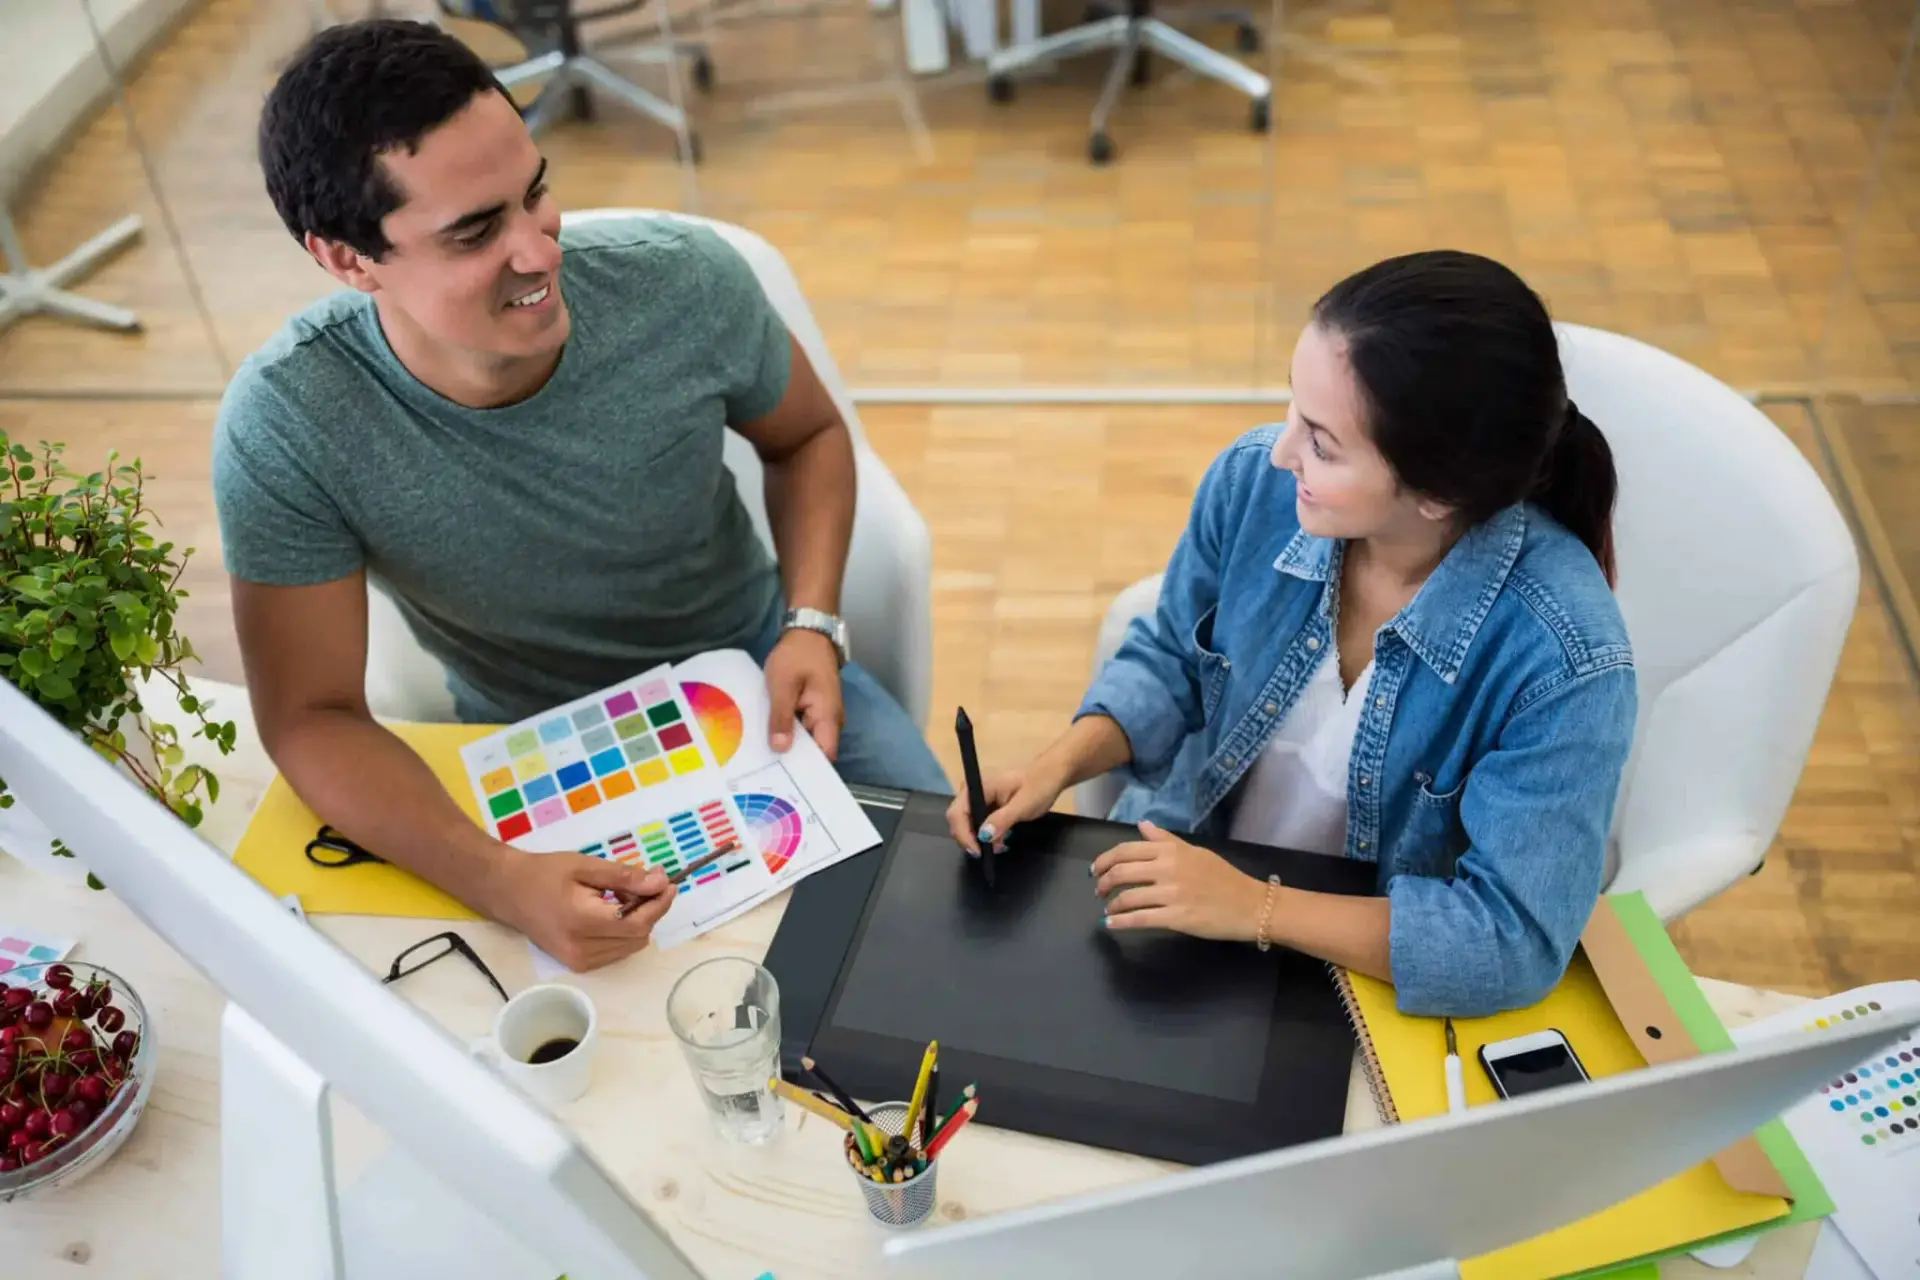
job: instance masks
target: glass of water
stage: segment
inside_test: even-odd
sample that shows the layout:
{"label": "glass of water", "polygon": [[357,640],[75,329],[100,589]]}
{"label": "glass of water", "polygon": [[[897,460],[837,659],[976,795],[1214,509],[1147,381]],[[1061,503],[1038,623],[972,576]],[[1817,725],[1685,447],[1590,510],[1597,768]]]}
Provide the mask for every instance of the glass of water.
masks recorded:
{"label": "glass of water", "polygon": [[723,957],[704,961],[686,972],[671,989],[667,1004],[668,1021],[680,1041],[717,1132],[727,1140],[753,1144],[769,1142],[782,1128],[784,1111],[781,1099],[768,1086],[777,1073],[780,1044],[779,996],[776,978],[759,964],[741,957]]}

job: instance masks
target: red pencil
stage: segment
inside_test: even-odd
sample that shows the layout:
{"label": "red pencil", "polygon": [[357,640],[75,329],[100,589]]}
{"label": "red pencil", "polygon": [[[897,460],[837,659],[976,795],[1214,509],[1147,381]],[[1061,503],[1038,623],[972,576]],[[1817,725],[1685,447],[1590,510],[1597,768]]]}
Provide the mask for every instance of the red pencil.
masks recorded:
{"label": "red pencil", "polygon": [[935,1159],[946,1144],[953,1136],[977,1111],[979,1103],[977,1097],[967,1101],[942,1127],[927,1145],[925,1151],[925,1158],[930,1162]]}

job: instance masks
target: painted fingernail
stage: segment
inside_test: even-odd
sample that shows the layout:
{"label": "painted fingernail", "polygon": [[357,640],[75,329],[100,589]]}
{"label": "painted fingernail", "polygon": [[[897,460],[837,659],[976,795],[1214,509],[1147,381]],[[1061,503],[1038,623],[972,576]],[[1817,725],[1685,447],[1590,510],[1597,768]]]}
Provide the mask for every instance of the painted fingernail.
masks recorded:
{"label": "painted fingernail", "polygon": [[1087,865],[1087,874],[1091,879],[1095,874],[1093,865],[1090,861]]}
{"label": "painted fingernail", "polygon": [[984,844],[989,844],[994,842],[996,838],[996,832],[991,824],[982,824],[977,833],[977,838]]}

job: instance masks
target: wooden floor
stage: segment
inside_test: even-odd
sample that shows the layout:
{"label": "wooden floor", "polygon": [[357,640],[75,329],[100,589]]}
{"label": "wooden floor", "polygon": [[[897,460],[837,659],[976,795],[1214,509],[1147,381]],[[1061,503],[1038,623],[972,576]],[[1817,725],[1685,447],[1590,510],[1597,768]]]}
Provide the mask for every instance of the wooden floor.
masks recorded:
{"label": "wooden floor", "polygon": [[[935,722],[967,705],[988,762],[1023,760],[1061,729],[1084,687],[1099,619],[1119,588],[1163,566],[1203,467],[1221,445],[1263,418],[1257,407],[875,407],[862,414],[871,440],[927,519],[934,539]],[[1920,972],[1920,763],[1920,698],[1869,575],[1829,703],[1793,805],[1763,870],[1676,924],[1674,936],[1695,970],[1709,976],[1812,994]],[[215,678],[240,678],[208,487],[207,437],[212,403],[92,402],[23,405],[0,402],[0,428],[17,437],[24,428],[71,441],[75,466],[137,436],[154,481],[149,492],[172,537],[201,549],[185,579],[194,595],[181,622]],[[1772,415],[1803,450],[1812,450],[1812,422],[1802,409],[1782,405]],[[931,736],[951,776],[959,771],[949,734]]]}
{"label": "wooden floor", "polygon": [[[898,27],[857,0],[821,0],[815,16],[756,18],[715,32],[716,89],[693,104],[707,159],[696,174],[679,169],[664,131],[615,110],[546,136],[562,204],[690,207],[760,229],[789,255],[855,385],[1279,384],[1305,308],[1338,274],[1394,252],[1441,243],[1494,253],[1528,275],[1562,316],[1640,335],[1745,388],[1799,389],[1818,377],[1850,390],[1909,390],[1920,373],[1920,122],[1909,93],[1886,139],[1886,177],[1858,219],[1877,131],[1913,10],[1912,0],[1349,0],[1286,6],[1303,47],[1272,39],[1251,61],[1277,80],[1273,132],[1255,135],[1234,92],[1164,67],[1151,87],[1130,92],[1113,124],[1121,159],[1106,170],[1085,163],[1086,118],[1104,67],[1084,58],[993,106],[976,79],[917,86],[928,146],[923,155],[886,75]],[[133,79],[130,98],[185,250],[177,259],[118,111],[103,112],[18,203],[25,242],[43,263],[129,209],[147,215],[147,240],[101,273],[89,291],[138,308],[149,328],[139,339],[83,334],[40,320],[0,335],[0,390],[218,392],[225,369],[328,283],[274,220],[252,159],[253,120],[266,85],[308,29],[307,0],[207,0]],[[793,95],[853,85],[868,91],[849,105],[797,105]],[[1378,87],[1343,80],[1314,55],[1343,50]],[[1843,245],[1858,227],[1861,272],[1840,284]],[[213,313],[211,336],[197,317],[188,282],[197,281]]]}

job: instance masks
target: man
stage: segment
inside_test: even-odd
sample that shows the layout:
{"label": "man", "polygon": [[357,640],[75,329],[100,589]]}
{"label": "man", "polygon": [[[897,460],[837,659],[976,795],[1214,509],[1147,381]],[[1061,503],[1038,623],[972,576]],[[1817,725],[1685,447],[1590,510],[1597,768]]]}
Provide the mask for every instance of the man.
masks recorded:
{"label": "man", "polygon": [[[784,750],[796,715],[849,780],[947,791],[947,780],[906,712],[846,656],[837,606],[853,514],[855,475],[850,433],[741,257],[709,229],[640,218],[562,232],[542,159],[512,103],[482,62],[455,39],[426,24],[370,20],[321,32],[288,65],[263,107],[258,145],[268,191],[288,230],[345,289],[303,310],[241,368],[223,401],[214,441],[214,483],[239,639],[262,742],[293,787],[330,825],[525,934],[572,969],[596,968],[638,950],[673,898],[663,876],[573,854],[527,854],[488,838],[456,807],[422,761],[372,719],[364,700],[368,573],[390,588],[419,641],[443,663],[462,720],[510,723],[666,662],[714,648],[742,646],[763,663],[773,706],[772,740]],[[777,567],[756,537],[720,453],[725,426],[743,434],[763,459]],[[622,919],[601,892],[609,888],[645,901]]]}

